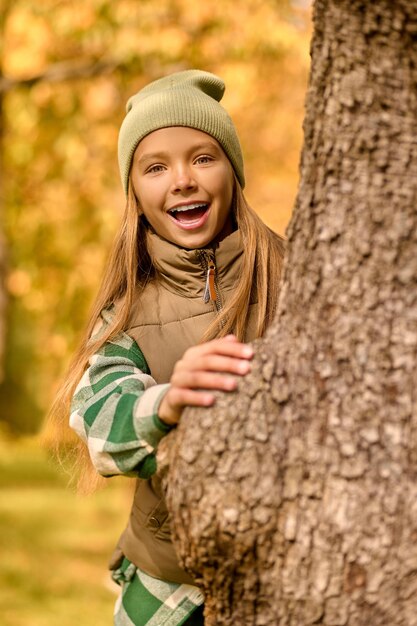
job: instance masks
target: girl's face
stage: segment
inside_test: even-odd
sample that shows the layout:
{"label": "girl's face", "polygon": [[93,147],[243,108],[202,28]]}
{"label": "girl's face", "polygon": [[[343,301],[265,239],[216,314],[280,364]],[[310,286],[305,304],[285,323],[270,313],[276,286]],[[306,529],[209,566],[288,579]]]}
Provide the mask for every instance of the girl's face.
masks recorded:
{"label": "girl's face", "polygon": [[140,210],[154,229],[160,236],[181,247],[192,249],[204,247],[215,240],[219,241],[233,230],[231,210],[234,182],[232,166],[218,142],[206,133],[186,127],[171,127],[154,131],[143,139],[136,149],[132,163],[131,180]]}

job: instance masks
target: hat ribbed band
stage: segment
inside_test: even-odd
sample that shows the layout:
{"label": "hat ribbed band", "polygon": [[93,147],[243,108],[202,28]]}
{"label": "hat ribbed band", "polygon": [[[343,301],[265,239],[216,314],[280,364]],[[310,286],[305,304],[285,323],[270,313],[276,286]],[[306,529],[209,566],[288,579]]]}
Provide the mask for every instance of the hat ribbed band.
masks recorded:
{"label": "hat ribbed band", "polygon": [[[168,127],[181,126],[193,128],[207,133],[219,142],[230,161],[242,188],[245,184],[242,153],[234,124],[226,111],[215,98],[221,99],[224,89],[224,85],[220,78],[208,73],[190,70],[175,74],[150,84],[128,101],[128,112],[120,128],[118,151],[120,172],[123,186],[126,193],[128,189],[128,178],[134,153],[139,142],[153,131]],[[158,90],[159,82],[161,86],[171,78],[173,84]],[[193,85],[199,78],[207,92],[202,91],[200,87]],[[208,96],[207,91],[212,92],[215,97]],[[179,84],[174,81],[179,79]]]}

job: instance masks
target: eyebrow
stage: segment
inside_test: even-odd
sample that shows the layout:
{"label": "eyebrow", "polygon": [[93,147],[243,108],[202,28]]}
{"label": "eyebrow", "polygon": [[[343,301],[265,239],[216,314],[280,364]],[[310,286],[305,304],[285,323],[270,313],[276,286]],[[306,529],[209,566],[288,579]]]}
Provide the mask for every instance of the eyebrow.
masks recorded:
{"label": "eyebrow", "polygon": [[162,159],[167,156],[167,153],[163,152],[157,152],[153,153],[146,153],[139,158],[137,159],[137,163],[140,164],[144,163],[144,162]]}
{"label": "eyebrow", "polygon": [[[142,164],[151,161],[162,159],[169,157],[169,153],[164,151],[149,153],[144,153],[141,157],[137,159],[137,163]],[[220,153],[218,146],[213,142],[204,142],[195,145],[190,148],[189,152],[192,153],[201,150],[213,149]]]}

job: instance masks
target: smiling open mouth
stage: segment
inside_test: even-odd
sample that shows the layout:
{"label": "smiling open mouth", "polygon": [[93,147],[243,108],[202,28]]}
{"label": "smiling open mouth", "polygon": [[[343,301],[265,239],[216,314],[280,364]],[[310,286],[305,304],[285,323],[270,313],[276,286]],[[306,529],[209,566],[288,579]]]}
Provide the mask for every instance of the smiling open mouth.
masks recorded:
{"label": "smiling open mouth", "polygon": [[172,217],[177,221],[183,224],[192,224],[200,221],[209,209],[209,204],[205,203],[197,203],[193,204],[180,206],[170,210],[168,213]]}

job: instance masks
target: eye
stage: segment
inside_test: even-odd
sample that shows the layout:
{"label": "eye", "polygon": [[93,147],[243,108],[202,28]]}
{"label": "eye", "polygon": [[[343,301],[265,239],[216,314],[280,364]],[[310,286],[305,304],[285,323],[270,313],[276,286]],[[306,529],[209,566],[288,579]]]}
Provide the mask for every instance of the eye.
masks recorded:
{"label": "eye", "polygon": [[153,164],[147,168],[145,172],[146,174],[151,173],[149,174],[158,173],[163,172],[164,166],[160,164]]}
{"label": "eye", "polygon": [[214,159],[212,156],[208,155],[201,155],[195,159],[195,163],[197,164],[201,164],[203,165],[213,161]]}

